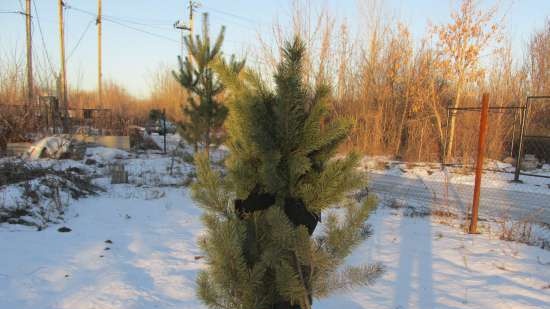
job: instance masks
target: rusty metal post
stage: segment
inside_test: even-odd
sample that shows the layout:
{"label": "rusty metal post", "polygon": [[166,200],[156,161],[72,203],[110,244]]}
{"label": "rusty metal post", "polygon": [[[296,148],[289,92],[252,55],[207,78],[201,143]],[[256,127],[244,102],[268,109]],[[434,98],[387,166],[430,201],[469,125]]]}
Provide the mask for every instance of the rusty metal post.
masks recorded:
{"label": "rusty metal post", "polygon": [[479,207],[480,191],[482,172],[484,157],[485,147],[485,143],[487,128],[487,122],[489,106],[489,94],[484,92],[482,99],[482,106],[480,118],[480,123],[478,144],[478,148],[476,164],[475,179],[475,183],[472,208],[471,219],[469,230],[469,234],[477,234],[477,230],[478,212]]}

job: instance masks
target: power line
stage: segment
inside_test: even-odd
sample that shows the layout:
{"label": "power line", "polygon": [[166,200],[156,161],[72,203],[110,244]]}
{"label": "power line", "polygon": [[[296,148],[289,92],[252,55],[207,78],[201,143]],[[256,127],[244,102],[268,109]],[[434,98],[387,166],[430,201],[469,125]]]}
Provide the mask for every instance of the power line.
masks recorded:
{"label": "power line", "polygon": [[[252,26],[248,25],[245,25],[241,23],[229,19],[221,16],[218,16],[217,19],[221,20],[220,24],[229,24],[233,26],[237,26],[248,31],[253,31],[251,32],[257,31],[254,29],[250,27]],[[203,12],[207,12],[209,11],[205,11]]]}
{"label": "power line", "polygon": [[217,13],[229,16],[254,24],[259,24],[259,22],[253,19],[243,16],[232,13],[207,6],[203,6],[207,9]]}
{"label": "power line", "polygon": [[127,28],[153,36],[157,37],[158,38],[164,39],[172,42],[179,43],[178,41],[169,37],[159,34],[155,33],[145,30],[134,27],[114,20],[105,18],[105,20],[110,21],[108,22],[114,23]]}
{"label": "power line", "polygon": [[0,11],[0,14],[13,14],[26,15],[26,13],[21,11]]}
{"label": "power line", "polygon": [[73,54],[80,44],[82,40],[88,31],[90,27],[94,21],[95,20],[90,20],[90,21],[85,29],[79,38],[76,44],[70,52],[68,56],[67,57],[66,61],[70,61],[69,60]]}
{"label": "power line", "polygon": [[119,21],[137,25],[148,27],[165,30],[172,27],[172,25],[168,22],[148,23],[136,21],[137,19],[130,18],[118,17],[113,15],[109,15],[103,14],[103,17],[114,19],[118,19]]}
{"label": "power line", "polygon": [[[103,17],[103,20],[131,29],[142,33],[162,39],[164,39],[173,42],[178,43],[178,41],[169,37],[142,29],[129,25],[128,25],[123,22],[107,17]],[[86,14],[96,17],[97,16],[95,13],[72,6],[66,5],[66,8],[70,9]]]}
{"label": "power line", "polygon": [[33,4],[36,20],[38,26],[42,44],[44,52],[52,74],[55,78],[55,72],[54,67],[46,47],[45,41],[41,25],[36,5],[36,1],[34,1]]}

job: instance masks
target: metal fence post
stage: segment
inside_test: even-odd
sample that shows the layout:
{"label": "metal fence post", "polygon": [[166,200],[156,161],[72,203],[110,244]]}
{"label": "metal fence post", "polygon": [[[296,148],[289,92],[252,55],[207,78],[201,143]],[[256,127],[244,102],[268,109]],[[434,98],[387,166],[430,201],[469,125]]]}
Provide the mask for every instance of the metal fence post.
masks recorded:
{"label": "metal fence post", "polygon": [[485,147],[485,143],[487,128],[487,122],[489,106],[489,94],[484,92],[482,99],[482,106],[480,118],[480,123],[477,155],[475,177],[475,185],[474,189],[472,209],[470,226],[469,227],[469,234],[477,234],[477,230],[478,212],[479,207],[480,191],[482,172],[484,157]]}
{"label": "metal fence post", "polygon": [[527,110],[529,102],[529,98],[527,98],[526,102],[521,111],[520,122],[520,128],[519,143],[517,149],[516,162],[515,169],[514,178],[513,182],[517,182],[520,183],[523,181],[519,180],[521,166],[523,147],[523,140],[525,132],[525,126],[527,114]]}
{"label": "metal fence post", "polygon": [[441,164],[442,162],[441,169],[443,170],[446,163],[446,157],[448,140],[449,122],[450,114],[450,110],[449,106],[447,106],[446,113],[447,118],[446,119],[445,135],[444,140],[443,149],[443,153],[441,157]]}
{"label": "metal fence post", "polygon": [[167,149],[166,143],[167,145],[166,137],[167,133],[166,124],[166,111],[164,108],[162,113],[163,125],[163,143],[164,141],[163,150],[164,154],[168,153],[166,147]]}

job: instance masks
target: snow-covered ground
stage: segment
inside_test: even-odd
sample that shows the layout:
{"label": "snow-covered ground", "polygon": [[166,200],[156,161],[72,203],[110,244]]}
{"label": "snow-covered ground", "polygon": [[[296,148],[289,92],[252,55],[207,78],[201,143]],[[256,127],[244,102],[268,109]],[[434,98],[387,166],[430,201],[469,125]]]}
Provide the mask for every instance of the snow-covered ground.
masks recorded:
{"label": "snow-covered ground", "polygon": [[[392,160],[385,156],[378,156],[370,157],[366,156],[361,162],[361,167],[371,173],[384,175],[397,176],[412,179],[420,179],[430,182],[445,182],[453,184],[473,185],[475,180],[475,176],[472,170],[461,167],[448,167],[442,170],[440,164],[434,163],[406,163]],[[550,164],[544,164],[541,168],[528,172],[531,174],[546,177],[529,176],[521,175],[520,179],[522,183],[511,182],[514,178],[514,167],[510,164],[497,161],[488,160],[485,164],[482,176],[482,187],[514,191],[539,193],[550,195]]]}
{"label": "snow-covered ground", "polygon": [[[194,279],[198,270],[204,267],[200,251],[196,245],[197,236],[201,233],[200,212],[193,204],[186,189],[181,187],[159,187],[127,185],[114,185],[105,194],[76,201],[69,207],[63,224],[51,226],[40,232],[28,227],[9,225],[0,225],[0,309],[30,308],[103,308],[202,308],[194,293]],[[374,229],[374,236],[353,252],[348,263],[379,261],[385,265],[387,273],[373,286],[350,291],[315,303],[315,308],[542,308],[550,307],[550,251],[511,242],[506,242],[483,235],[468,235],[453,227],[439,224],[433,217],[416,217],[404,216],[402,210],[380,207],[369,220]],[[62,226],[70,227],[71,232],[61,233],[56,230]]]}
{"label": "snow-covered ground", "polygon": [[[201,211],[194,205],[184,185],[193,168],[182,162],[172,163],[171,157],[155,153],[135,154],[104,148],[90,148],[84,160],[93,159],[95,163],[86,165],[81,162],[41,160],[33,163],[62,169],[71,166],[77,166],[95,175],[94,183],[106,189],[98,195],[71,201],[64,213],[64,222],[51,224],[41,231],[29,226],[0,224],[0,309],[39,309],[190,308],[204,308],[195,296],[195,276],[205,265],[195,241],[202,231],[200,220]],[[519,243],[499,240],[498,234],[467,235],[459,226],[457,219],[418,215],[411,216],[406,205],[389,207],[382,203],[369,220],[374,232],[373,236],[354,251],[347,263],[382,262],[386,269],[385,274],[372,286],[348,291],[314,303],[314,309],[401,308],[550,308],[550,251]],[[108,165],[114,162],[123,163],[129,173],[129,184],[110,185],[108,176]],[[59,227],[69,227],[70,232],[58,232]],[[426,167],[414,167],[419,174]]]}
{"label": "snow-covered ground", "polygon": [[[472,203],[475,176],[471,169],[460,167],[447,167],[443,170],[438,163],[405,163],[391,160],[386,157],[365,157],[361,163],[361,167],[369,173],[370,189],[385,198],[400,199],[411,201],[433,207],[452,207],[456,213],[467,213]],[[480,215],[486,219],[498,219],[509,217],[515,220],[536,222],[550,227],[550,178],[528,176],[522,175],[520,178],[523,183],[512,183],[514,168],[509,164],[496,161],[488,161],[484,167],[492,169],[483,171],[481,186],[480,207]],[[549,165],[545,164],[539,169],[530,172],[537,175],[550,177]]]}

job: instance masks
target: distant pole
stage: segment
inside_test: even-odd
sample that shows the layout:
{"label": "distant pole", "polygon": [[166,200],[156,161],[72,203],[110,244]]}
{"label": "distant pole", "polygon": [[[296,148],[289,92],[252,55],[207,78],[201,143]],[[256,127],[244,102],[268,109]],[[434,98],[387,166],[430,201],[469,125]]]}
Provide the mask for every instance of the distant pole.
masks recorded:
{"label": "distant pole", "polygon": [[193,36],[194,24],[194,11],[197,6],[198,8],[198,3],[194,2],[193,0],[189,0],[189,27],[190,35]]}
{"label": "distant pole", "polygon": [[163,148],[165,155],[167,151],[166,150],[167,146],[166,137],[167,134],[166,129],[166,111],[164,108],[162,113],[163,123],[163,133],[164,137],[163,139],[164,143]]}
{"label": "distant pole", "polygon": [[101,40],[102,32],[102,0],[98,0],[98,14],[96,22],[96,24],[98,28],[97,32],[98,34],[98,44],[97,48],[98,56],[98,98],[97,97],[99,107],[101,108],[103,107],[102,100],[102,38]]}
{"label": "distant pole", "polygon": [[487,129],[487,122],[489,106],[489,94],[484,92],[482,99],[482,106],[480,118],[480,122],[478,144],[478,148],[476,164],[475,177],[475,182],[472,207],[471,220],[469,230],[469,234],[477,234],[477,230],[478,214],[479,207],[480,191],[482,172],[484,158],[485,146],[486,135]]}
{"label": "distant pole", "polygon": [[67,86],[65,56],[65,48],[64,25],[64,17],[63,11],[64,3],[62,0],[58,0],[58,12],[59,20],[60,42],[60,48],[61,54],[60,58],[61,68],[61,100],[63,108],[66,109],[67,107]]}
{"label": "distant pole", "polygon": [[[189,24],[185,24],[185,22],[183,21],[176,21],[174,24],[174,28],[179,29],[181,33],[181,46],[180,55],[183,59],[184,50],[185,46],[184,40],[185,36],[185,31],[189,31],[191,37],[193,36],[194,22],[194,12],[197,7],[199,7],[199,3],[192,0],[189,0],[189,6],[188,4],[189,14]],[[189,58],[191,58],[191,54],[189,50]]]}
{"label": "distant pole", "polygon": [[514,178],[513,182],[521,183],[523,182],[519,179],[521,171],[521,163],[523,156],[523,140],[525,132],[525,127],[527,115],[527,111],[529,104],[529,97],[528,97],[525,104],[521,109],[520,120],[520,130],[519,141],[517,149],[516,161],[514,174]]}
{"label": "distant pole", "polygon": [[26,0],[26,13],[25,11],[26,19],[26,38],[27,72],[27,105],[31,105],[33,101],[33,85],[32,52],[32,34],[31,11],[31,0]]}

